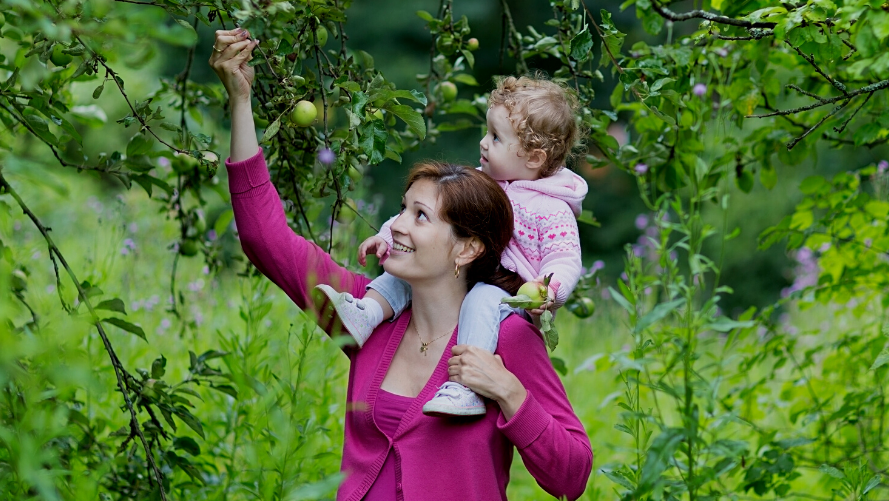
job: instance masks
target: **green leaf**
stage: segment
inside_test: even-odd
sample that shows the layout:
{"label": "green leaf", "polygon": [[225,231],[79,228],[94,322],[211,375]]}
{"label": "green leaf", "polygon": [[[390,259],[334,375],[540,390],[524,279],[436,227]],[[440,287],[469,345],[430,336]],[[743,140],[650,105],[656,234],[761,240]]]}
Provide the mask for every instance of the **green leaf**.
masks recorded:
{"label": "green leaf", "polygon": [[834,467],[824,464],[822,464],[819,469],[819,471],[828,475],[834,478],[842,480],[846,478],[846,475],[841,471]]}
{"label": "green leaf", "polygon": [[650,492],[665,470],[671,465],[674,453],[685,437],[685,430],[678,428],[667,428],[653,440],[647,452],[645,462],[642,469],[638,485],[632,496],[632,499],[640,499]]}
{"label": "green leaf", "polygon": [[178,450],[182,450],[192,455],[193,456],[197,456],[201,454],[201,450],[200,447],[195,440],[190,437],[176,437],[173,442],[173,447]]}
{"label": "green leaf", "polygon": [[570,56],[576,60],[582,62],[587,60],[591,55],[591,51],[593,44],[593,40],[591,35],[588,30],[588,27],[583,27],[585,28],[572,38],[570,45]]}
{"label": "green leaf", "polygon": [[217,238],[223,234],[228,230],[233,219],[233,209],[227,209],[221,213],[214,223],[214,230],[217,234]]}
{"label": "green leaf", "polygon": [[881,483],[882,479],[881,475],[878,474],[871,478],[867,483],[862,491],[862,496],[863,496],[875,488]]}
{"label": "green leaf", "polygon": [[178,18],[174,18],[175,20],[183,29],[177,31],[176,36],[181,39],[179,45],[186,46],[191,46],[195,45],[198,39],[198,36],[193,26],[183,19]]}
{"label": "green leaf", "polygon": [[406,105],[396,105],[392,106],[388,106],[384,109],[390,111],[404,121],[413,132],[418,135],[421,140],[425,138],[426,134],[426,124],[423,116],[412,108]]}
{"label": "green leaf", "polygon": [[551,362],[554,368],[557,372],[563,376],[567,376],[568,370],[567,366],[563,359],[556,357],[550,357]]}
{"label": "green leaf", "polygon": [[378,120],[373,120],[366,123],[359,127],[359,145],[368,157],[368,164],[377,164],[383,160],[386,148],[386,143],[388,134],[384,124]]}
{"label": "green leaf", "polygon": [[429,12],[422,10],[418,10],[417,12],[416,10],[416,15],[425,21],[430,22],[434,20],[435,19]]}
{"label": "green leaf", "polygon": [[532,300],[530,296],[523,294],[514,296],[502,298],[501,303],[508,305],[514,308],[530,309],[536,306],[535,301]]}
{"label": "green leaf", "polygon": [[236,399],[238,398],[238,394],[237,390],[233,387],[229,385],[211,385],[211,388],[221,392],[227,394]]}
{"label": "green leaf", "polygon": [[125,315],[127,314],[124,303],[121,299],[117,298],[106,300],[101,302],[95,306],[95,309],[101,309],[119,312]]}
{"label": "green leaf", "polygon": [[282,116],[280,116],[273,122],[267,127],[259,143],[267,143],[276,135],[280,128]]}
{"label": "green leaf", "polygon": [[658,304],[648,313],[640,318],[633,332],[638,333],[662,319],[678,307],[685,303],[685,299],[680,299],[669,302]]}
{"label": "green leaf", "polygon": [[144,133],[140,132],[133,136],[128,143],[126,153],[128,158],[146,154],[150,152],[154,143]]}
{"label": "green leaf", "polygon": [[163,377],[165,373],[166,359],[163,355],[153,361],[151,369],[151,377],[155,379],[159,379]]}
{"label": "green leaf", "polygon": [[95,89],[92,94],[93,99],[98,99],[101,95],[104,90],[104,81],[102,84],[95,88]]}
{"label": "green leaf", "polygon": [[550,351],[554,351],[558,344],[559,340],[559,335],[553,323],[553,315],[551,311],[545,310],[540,318],[541,326],[541,331],[544,335],[545,342]]}
{"label": "green leaf", "polygon": [[621,294],[611,287],[608,287],[608,290],[612,299],[613,299],[622,307],[633,316],[636,313],[634,308]]}
{"label": "green leaf", "polygon": [[471,75],[463,73],[453,75],[452,80],[472,86],[477,86],[479,85],[475,78]]}
{"label": "green leaf", "polygon": [[141,338],[147,342],[146,336],[143,330],[140,326],[132,324],[121,319],[111,317],[100,320],[104,323],[108,323],[128,332],[136,335]]}
{"label": "green leaf", "polygon": [[201,438],[205,438],[205,437],[202,425],[199,420],[183,407],[176,407],[174,410],[174,414],[178,417],[188,426],[198,434]]}
{"label": "green leaf", "polygon": [[705,328],[721,332],[728,332],[735,329],[742,328],[748,328],[754,325],[754,321],[735,321],[725,316],[721,316],[714,321],[706,325]]}
{"label": "green leaf", "polygon": [[35,115],[25,115],[25,120],[32,132],[49,144],[53,146],[59,146],[58,139],[50,132],[47,121],[42,117]]}
{"label": "green leaf", "polygon": [[577,222],[580,223],[585,224],[596,227],[600,227],[601,225],[594,216],[592,210],[584,209],[581,213],[581,215],[577,218]]}
{"label": "green leaf", "polygon": [[471,52],[467,50],[461,49],[460,51],[463,56],[466,60],[470,67],[471,69],[472,67],[473,69],[475,60],[474,56]]}
{"label": "green leaf", "polygon": [[875,370],[880,367],[889,363],[889,344],[887,344],[881,351],[871,366],[869,370]]}

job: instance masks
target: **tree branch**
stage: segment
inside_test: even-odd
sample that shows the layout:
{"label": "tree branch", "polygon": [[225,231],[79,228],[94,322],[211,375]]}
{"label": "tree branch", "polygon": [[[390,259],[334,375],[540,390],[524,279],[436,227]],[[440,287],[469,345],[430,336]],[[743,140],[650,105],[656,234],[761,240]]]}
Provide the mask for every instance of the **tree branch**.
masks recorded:
{"label": "tree branch", "polygon": [[503,12],[503,16],[506,22],[509,34],[507,38],[509,46],[513,49],[515,57],[517,61],[518,68],[521,73],[528,73],[529,69],[524,59],[521,37],[515,27],[509,6],[507,0],[502,0],[500,1]]}
{"label": "tree branch", "polygon": [[830,104],[845,100],[848,100],[856,96],[867,93],[873,93],[884,89],[889,88],[889,79],[887,79],[861,88],[842,96],[824,99],[817,103],[789,110],[783,110],[761,115],[746,115],[745,118],[766,118],[774,116],[790,115],[818,108]]}
{"label": "tree branch", "polygon": [[848,100],[836,107],[816,124],[806,131],[800,136],[790,141],[787,145],[787,149],[790,150],[797,144],[819,127],[830,118],[835,115],[849,104]]}
{"label": "tree branch", "polygon": [[79,281],[49,234],[49,229],[45,227],[31,210],[27,206],[0,171],[0,186],[15,199],[22,211],[29,217],[45,239],[49,247],[51,255],[55,255],[61,263],[76,287],[79,299],[88,309],[111,361],[115,374],[118,388],[124,398],[126,406],[130,414],[130,425],[139,437],[145,451],[146,457],[163,501],[168,500],[163,486],[163,475],[155,462],[152,450],[139,425],[137,415],[129,396],[129,391],[125,385],[123,379],[128,374],[117,356],[108,338],[103,325]]}
{"label": "tree branch", "polygon": [[787,40],[782,40],[792,48],[805,60],[821,75],[838,90],[845,95],[848,95],[845,85],[826,74],[816,63],[813,56],[805,54],[800,48],[793,45]]}
{"label": "tree branch", "polygon": [[676,22],[684,21],[694,19],[703,19],[714,23],[735,26],[745,28],[774,28],[777,23],[763,22],[754,22],[718,15],[702,10],[695,10],[680,14],[674,12],[663,6],[659,5],[658,0],[652,0],[651,3],[653,9],[662,17],[671,21]]}

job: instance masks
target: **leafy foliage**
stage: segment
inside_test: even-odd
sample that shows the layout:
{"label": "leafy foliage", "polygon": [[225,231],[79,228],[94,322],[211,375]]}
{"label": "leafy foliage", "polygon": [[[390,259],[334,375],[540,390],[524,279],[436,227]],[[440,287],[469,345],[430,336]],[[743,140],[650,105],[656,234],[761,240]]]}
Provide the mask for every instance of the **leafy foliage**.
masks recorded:
{"label": "leafy foliage", "polygon": [[[710,223],[708,211],[728,211],[740,193],[776,187],[780,170],[815,160],[819,146],[876,148],[889,141],[889,8],[871,0],[787,2],[704,0],[701,10],[674,12],[675,2],[627,0],[650,39],[632,42],[607,8],[594,15],[580,0],[551,0],[553,18],[519,31],[505,1],[501,2],[504,31],[500,57],[512,57],[520,74],[545,61],[580,100],[586,147],[577,167],[614,166],[634,177],[653,220],[645,248],[628,248],[624,277],[607,290],[624,317],[631,345],[606,357],[624,391],[616,396],[627,461],[600,466],[621,499],[713,499],[741,492],[761,497],[795,497],[815,477],[841,498],[867,499],[880,487],[887,460],[885,386],[889,348],[886,336],[887,166],[809,177],[799,186],[804,198],[794,211],[760,236],[764,249],[786,238],[790,251],[806,250],[818,260],[817,284],[798,288],[776,305],[732,318],[719,311],[719,299],[732,290],[720,282],[720,261],[704,251],[707,240],[726,245],[738,232]],[[350,1],[289,2],[52,0],[44,2],[3,1],[0,101],[4,162],[26,162],[40,149],[58,166],[143,189],[163,216],[177,221],[179,233],[171,279],[171,313],[191,327],[176,280],[177,262],[200,254],[212,272],[234,261],[220,236],[233,233],[231,210],[208,212],[211,193],[228,200],[218,176],[226,97],[221,86],[193,80],[194,63],[212,49],[200,43],[206,28],[243,27],[262,42],[254,59],[257,131],[294,230],[333,250],[343,250],[362,232],[336,226],[358,215],[365,169],[459,129],[484,128],[485,96],[465,89],[478,87],[469,18],[456,16],[451,1],[442,1],[437,12],[415,12],[431,36],[429,71],[418,76],[418,89],[399,89],[375,68],[373,55],[348,45],[344,27]],[[244,326],[220,334],[218,349],[189,354],[187,373],[173,376],[163,354],[134,374],[120,361],[104,328],[111,324],[141,344],[150,340],[142,326],[129,320],[125,301],[103,293],[113,285],[94,276],[80,280],[46,227],[12,186],[18,181],[0,169],[3,217],[20,208],[44,237],[55,272],[61,312],[74,326],[54,344],[39,343],[59,321],[41,319],[28,300],[30,267],[0,242],[4,304],[20,304],[31,318],[3,327],[0,363],[0,490],[15,498],[66,499],[88,491],[109,499],[223,498],[310,499],[329,497],[340,481],[333,438],[341,436],[340,408],[305,404],[305,395],[329,397],[338,372],[327,345],[313,344],[314,331],[303,317],[289,330],[286,346],[270,346],[257,327],[270,312],[268,283],[250,277],[239,314]],[[779,309],[850,305],[856,322],[828,342],[796,335],[775,319]],[[95,328],[115,376],[118,394],[95,387],[76,334]],[[187,51],[182,72],[146,89],[133,79],[168,44]],[[91,153],[82,136],[90,127],[126,134],[125,146],[109,153]],[[580,316],[592,314],[598,278],[594,270],[585,277],[566,307]],[[291,115],[299,100],[314,103],[321,119],[303,127]],[[127,108],[109,125],[106,109],[110,93]],[[93,391],[112,393],[100,413],[89,409]],[[609,85],[608,110],[594,107],[596,92]],[[629,141],[618,141],[614,129],[630,123]],[[63,293],[63,273],[67,272],[77,294]],[[264,456],[260,469],[238,469]],[[599,353],[580,367],[599,367]],[[553,358],[561,373],[568,373],[564,359]]]}

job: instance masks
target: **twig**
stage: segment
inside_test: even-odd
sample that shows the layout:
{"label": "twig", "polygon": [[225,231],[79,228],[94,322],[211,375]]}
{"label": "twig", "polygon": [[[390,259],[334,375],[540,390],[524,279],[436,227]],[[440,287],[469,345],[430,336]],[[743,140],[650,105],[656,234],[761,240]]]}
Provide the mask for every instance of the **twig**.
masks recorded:
{"label": "twig", "polygon": [[834,131],[838,133],[842,133],[846,128],[851,121],[857,114],[867,103],[874,93],[868,93],[864,101],[862,102],[839,128],[834,127]]}
{"label": "twig", "polygon": [[[602,40],[602,47],[606,52],[610,59],[617,69],[619,73],[623,74],[625,72],[610,49],[607,43],[604,42],[605,37],[604,33],[592,14],[586,6],[584,1],[581,0],[581,3],[587,16]],[[633,86],[632,91],[640,101],[644,101],[644,99],[639,91]]]}
{"label": "twig", "polygon": [[790,141],[787,145],[787,149],[790,150],[812,132],[821,126],[825,122],[840,111],[847,106],[849,101],[847,101],[836,107],[816,124],[806,131],[800,136]]}
{"label": "twig", "polygon": [[502,0],[500,1],[503,12],[503,16],[505,20],[509,35],[508,35],[507,39],[511,48],[513,49],[518,68],[523,75],[529,73],[529,69],[525,61],[523,53],[521,37],[515,27],[509,6],[507,0]]}
{"label": "twig", "polygon": [[651,3],[653,9],[664,18],[674,22],[684,21],[694,19],[701,19],[716,23],[747,28],[774,28],[777,23],[763,22],[754,22],[717,15],[703,10],[695,10],[680,14],[674,12],[663,6],[659,5],[658,0],[652,0]]}
{"label": "twig", "polygon": [[820,102],[824,102],[824,98],[815,94],[805,90],[794,84],[789,84],[785,86],[811,98],[815,99]]}
{"label": "twig", "polygon": [[821,102],[789,110],[777,111],[772,113],[760,115],[746,115],[745,118],[765,118],[775,116],[796,114],[804,111],[808,111],[829,104],[850,99],[856,96],[867,93],[873,93],[877,91],[889,88],[889,79],[887,79],[861,88],[846,95],[825,99]]}
{"label": "twig", "polygon": [[785,43],[792,48],[805,60],[821,75],[838,90],[845,95],[849,95],[845,85],[826,74],[815,61],[813,56],[805,54],[800,48],[793,45],[788,40],[784,40]]}
{"label": "twig", "polygon": [[31,210],[27,206],[0,171],[0,184],[16,201],[22,210],[31,220],[44,237],[51,251],[58,259],[75,285],[80,300],[88,309],[105,347],[106,351],[110,357],[117,381],[117,385],[124,398],[126,406],[130,414],[130,425],[135,431],[142,443],[146,455],[146,459],[153,473],[162,501],[168,500],[163,485],[163,475],[155,462],[152,450],[139,425],[137,415],[129,396],[129,391],[125,385],[123,379],[124,375],[128,375],[123,367],[108,338],[103,325],[79,281],[58,248],[54,243],[49,234],[49,229],[45,227]]}

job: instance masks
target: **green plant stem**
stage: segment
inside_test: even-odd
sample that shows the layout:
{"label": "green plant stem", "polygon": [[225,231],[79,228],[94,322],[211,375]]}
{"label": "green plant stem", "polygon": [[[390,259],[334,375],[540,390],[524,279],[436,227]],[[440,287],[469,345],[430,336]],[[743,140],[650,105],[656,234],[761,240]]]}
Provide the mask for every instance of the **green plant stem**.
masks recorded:
{"label": "green plant stem", "polygon": [[18,194],[5,178],[0,169],[0,184],[16,201],[22,210],[29,218],[44,238],[51,251],[61,263],[76,287],[80,301],[85,304],[92,318],[111,361],[116,378],[118,388],[124,398],[125,403],[130,415],[130,430],[139,437],[146,455],[146,459],[153,474],[153,478],[157,485],[162,501],[167,501],[166,493],[163,486],[164,477],[157,465],[150,445],[146,439],[139,424],[137,415],[129,395],[129,391],[124,382],[124,377],[130,377],[117,356],[104,329],[103,324],[73,271],[49,234],[50,229],[44,226],[37,217],[27,206]]}

